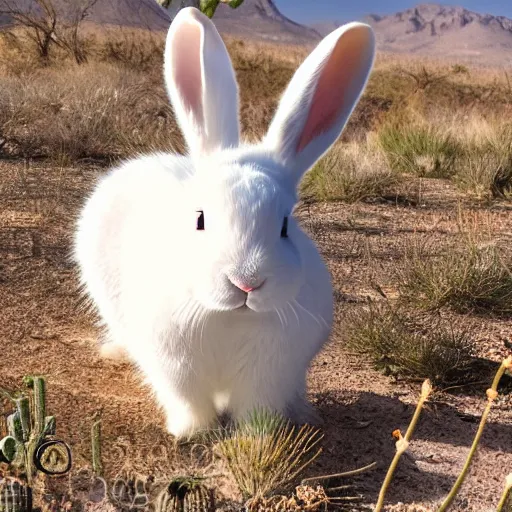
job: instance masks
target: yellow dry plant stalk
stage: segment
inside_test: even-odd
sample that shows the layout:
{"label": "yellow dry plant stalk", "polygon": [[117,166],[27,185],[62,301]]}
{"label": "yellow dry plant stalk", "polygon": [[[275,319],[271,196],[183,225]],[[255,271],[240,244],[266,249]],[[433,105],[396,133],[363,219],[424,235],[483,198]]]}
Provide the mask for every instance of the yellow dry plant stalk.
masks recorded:
{"label": "yellow dry plant stalk", "polygon": [[398,439],[396,443],[396,453],[391,463],[380,491],[376,507],[374,512],[379,512],[382,510],[384,503],[385,495],[391,481],[399,460],[402,455],[407,449],[425,402],[428,398],[432,391],[432,383],[427,378],[423,383],[419,400],[415,412],[404,437],[398,429],[393,432],[393,436]]}
{"label": "yellow dry plant stalk", "polygon": [[438,512],[445,512],[449,507],[459,490],[467,474],[481,437],[492,406],[498,396],[497,388],[500,380],[506,370],[512,368],[512,355],[504,360],[498,369],[491,386],[486,392],[487,398],[487,403],[481,418],[479,426],[463,468],[459,476],[453,486],[450,492],[438,510]]}

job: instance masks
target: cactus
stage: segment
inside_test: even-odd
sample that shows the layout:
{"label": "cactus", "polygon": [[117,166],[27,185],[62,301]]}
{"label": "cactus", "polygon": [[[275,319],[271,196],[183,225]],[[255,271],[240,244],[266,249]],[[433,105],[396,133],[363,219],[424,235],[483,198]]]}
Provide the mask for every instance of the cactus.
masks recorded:
{"label": "cactus", "polygon": [[46,436],[54,436],[56,433],[56,421],[54,416],[49,416],[45,418],[45,419],[43,435]]}
{"label": "cactus", "polygon": [[0,440],[0,460],[8,463],[24,474],[29,485],[37,470],[50,474],[62,474],[70,470],[71,462],[71,453],[69,448],[64,442],[47,438],[55,435],[56,423],[54,416],[46,416],[46,387],[45,380],[41,377],[25,377],[24,382],[31,391],[30,396],[22,396],[14,400],[15,410],[7,419],[8,436]]}
{"label": "cactus", "polygon": [[32,379],[33,396],[34,412],[34,428],[38,435],[43,435],[45,430],[46,410],[46,387],[44,379],[40,377],[36,377]]}
{"label": "cactus", "polygon": [[22,430],[20,417],[17,411],[16,412],[7,417],[7,422],[9,435],[16,439],[16,441],[21,443],[23,440],[23,434]]}
{"label": "cactus", "polygon": [[16,455],[16,443],[17,443],[15,438],[11,436],[7,436],[0,440],[0,462],[4,462],[9,463],[15,459]]}
{"label": "cactus", "polygon": [[118,476],[114,482],[110,494],[110,498],[113,504],[124,510],[145,510],[149,503],[149,499],[151,479],[141,477],[132,472],[124,472],[124,474]]}
{"label": "cactus", "polygon": [[16,399],[16,407],[21,426],[21,439],[18,440],[21,442],[26,442],[29,440],[31,431],[31,426],[30,403],[28,397],[24,397]]}
{"label": "cactus", "polygon": [[0,512],[32,512],[32,493],[31,489],[15,479],[6,479],[0,482]]}
{"label": "cactus", "polygon": [[157,499],[156,508],[156,512],[207,512],[215,509],[213,497],[206,487],[202,485],[199,478],[189,477],[191,478],[177,478],[170,483],[160,494]]}

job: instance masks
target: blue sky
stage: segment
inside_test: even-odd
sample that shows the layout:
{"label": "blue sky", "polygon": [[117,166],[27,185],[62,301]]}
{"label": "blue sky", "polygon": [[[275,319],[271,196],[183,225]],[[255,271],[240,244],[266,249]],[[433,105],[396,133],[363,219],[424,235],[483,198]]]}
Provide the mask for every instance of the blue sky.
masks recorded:
{"label": "blue sky", "polygon": [[[279,10],[288,17],[298,22],[307,23],[330,20],[343,21],[356,20],[369,13],[388,14],[409,8],[426,0],[384,0],[274,0]],[[483,13],[506,16],[512,18],[512,0],[463,0],[459,2],[441,1],[436,2],[445,5],[461,5],[467,9]]]}

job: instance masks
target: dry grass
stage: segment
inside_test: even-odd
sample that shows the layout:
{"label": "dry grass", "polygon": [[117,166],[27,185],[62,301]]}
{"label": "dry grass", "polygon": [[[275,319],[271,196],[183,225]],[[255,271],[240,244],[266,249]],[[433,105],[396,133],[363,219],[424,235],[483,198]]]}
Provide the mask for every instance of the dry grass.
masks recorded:
{"label": "dry grass", "polygon": [[392,306],[387,303],[369,303],[366,308],[352,310],[346,315],[345,337],[348,348],[366,356],[376,368],[389,375],[401,376],[418,379],[429,379],[436,384],[449,384],[459,382],[467,375],[472,358],[472,350],[470,338],[466,332],[455,329],[448,323],[433,315],[423,316],[414,312]]}
{"label": "dry grass", "polygon": [[340,201],[351,203],[396,194],[396,190],[401,181],[400,176],[389,168],[384,158],[379,151],[367,144],[352,142],[347,144],[339,144],[334,148],[308,172],[302,183],[301,191],[304,198],[309,200],[326,201]]}
{"label": "dry grass", "polygon": [[492,242],[483,242],[467,237],[458,246],[445,249],[440,255],[430,256],[436,253],[429,245],[413,243],[407,248],[405,260],[398,273],[402,297],[406,300],[428,310],[437,310],[445,307],[459,313],[469,313],[488,314],[507,317],[512,314],[512,261],[508,250]]}
{"label": "dry grass", "polygon": [[460,126],[453,129],[464,146],[464,155],[456,164],[455,181],[461,189],[472,194],[481,199],[492,199],[496,198],[509,199],[512,192],[512,124],[504,122],[499,119],[488,120],[475,115],[462,130]]}
{"label": "dry grass", "polygon": [[450,178],[454,173],[454,163],[460,151],[459,147],[450,135],[431,125],[421,126],[416,126],[408,124],[390,124],[382,127],[378,134],[380,144],[387,157],[390,167],[396,171],[421,177],[442,178]]}
{"label": "dry grass", "polygon": [[236,425],[234,429],[217,435],[216,450],[225,463],[237,485],[245,497],[267,496],[275,491],[285,488],[310,464],[316,459],[321,452],[319,443],[323,437],[317,428],[310,426],[295,427],[281,417],[267,411],[256,411],[246,421]]}
{"label": "dry grass", "polygon": [[[183,142],[170,108],[162,77],[162,57],[164,34],[136,30],[108,28],[104,32],[91,28],[86,32],[88,64],[79,66],[56,48],[49,63],[38,62],[34,48],[22,33],[0,38],[0,150],[7,154],[28,157],[41,156],[73,161],[82,158],[124,158],[142,151],[183,149]],[[483,116],[482,112],[503,120],[512,110],[512,98],[509,82],[497,72],[487,74],[439,63],[380,55],[366,92],[345,130],[343,141],[355,144],[337,148],[310,173],[304,187],[305,195],[318,200],[341,200],[352,202],[386,194],[398,183],[396,171],[435,177],[457,176],[457,181],[464,190],[491,190],[491,195],[506,197],[510,182],[510,166],[504,158],[511,151],[501,142],[498,159],[491,143],[474,158],[474,143],[456,136],[461,131],[438,121],[451,118],[454,109],[469,117]],[[226,39],[240,85],[242,129],[248,140],[258,139],[265,133],[281,93],[310,49],[298,47],[278,47],[265,43],[248,43],[230,38]],[[367,145],[367,132],[374,132],[388,159],[385,163],[376,145]],[[472,124],[460,119],[459,126]]]}
{"label": "dry grass", "polygon": [[147,77],[142,82],[139,75],[131,70],[96,63],[62,70],[40,70],[32,80],[14,77],[0,77],[0,89],[4,92],[0,97],[0,132],[10,153],[26,156],[44,155],[54,158],[63,156],[73,160],[86,157],[112,157],[126,155],[149,149],[171,149],[180,139],[164,90],[151,86],[151,77]]}

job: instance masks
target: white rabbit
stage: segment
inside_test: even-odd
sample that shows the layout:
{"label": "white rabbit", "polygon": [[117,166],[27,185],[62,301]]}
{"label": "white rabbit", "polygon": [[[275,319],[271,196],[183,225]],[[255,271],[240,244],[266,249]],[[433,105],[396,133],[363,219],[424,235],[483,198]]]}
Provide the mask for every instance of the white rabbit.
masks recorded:
{"label": "white rabbit", "polygon": [[365,87],[374,59],[374,34],[369,26],[359,23],[346,24],[325,37],[297,71],[282,98],[267,135],[256,146],[239,143],[238,92],[235,76],[226,48],[212,22],[195,8],[185,8],[178,13],[168,32],[165,53],[165,77],[172,104],[189,149],[188,156],[154,154],[126,162],[102,179],[84,207],[77,228],[74,254],[80,268],[82,281],[107,327],[110,348],[121,347],[139,367],[165,410],[169,432],[184,437],[211,425],[224,410],[240,420],[256,408],[265,408],[284,414],[298,422],[310,420],[311,409],[305,398],[307,367],[329,337],[333,316],[333,293],[329,274],[315,246],[292,217],[300,178],[337,139]]}

